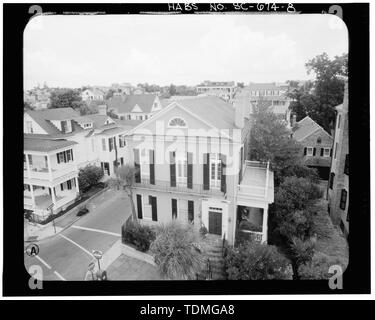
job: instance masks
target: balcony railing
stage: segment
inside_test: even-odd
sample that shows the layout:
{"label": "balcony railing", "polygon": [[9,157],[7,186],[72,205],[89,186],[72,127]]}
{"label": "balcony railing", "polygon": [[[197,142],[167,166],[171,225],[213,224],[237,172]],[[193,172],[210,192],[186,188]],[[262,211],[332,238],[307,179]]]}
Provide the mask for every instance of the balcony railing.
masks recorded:
{"label": "balcony railing", "polygon": [[203,194],[221,196],[225,194],[218,188],[211,188],[211,186],[209,190],[204,189],[202,184],[192,184],[192,188],[188,188],[186,184],[180,184],[177,182],[175,187],[170,186],[170,181],[155,180],[155,184],[150,184],[150,179],[146,179],[142,178],[140,183],[135,183],[135,187],[140,188],[144,188],[167,192],[175,192],[195,194],[199,194],[199,195]]}
{"label": "balcony railing", "polygon": [[38,167],[30,166],[30,170],[28,170],[24,165],[24,175],[26,178],[33,179],[47,180],[51,181],[55,179],[63,176],[72,172],[78,171],[77,170],[77,166],[74,164],[70,164],[68,165],[62,165],[58,167],[52,168],[51,171],[46,167]]}

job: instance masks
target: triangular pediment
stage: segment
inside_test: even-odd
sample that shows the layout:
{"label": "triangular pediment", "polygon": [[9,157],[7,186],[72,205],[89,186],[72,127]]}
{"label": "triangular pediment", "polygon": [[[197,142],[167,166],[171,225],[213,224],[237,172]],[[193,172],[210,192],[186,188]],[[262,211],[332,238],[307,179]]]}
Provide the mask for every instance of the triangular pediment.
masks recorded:
{"label": "triangular pediment", "polygon": [[131,111],[132,112],[143,112],[143,111],[138,104],[136,104]]}

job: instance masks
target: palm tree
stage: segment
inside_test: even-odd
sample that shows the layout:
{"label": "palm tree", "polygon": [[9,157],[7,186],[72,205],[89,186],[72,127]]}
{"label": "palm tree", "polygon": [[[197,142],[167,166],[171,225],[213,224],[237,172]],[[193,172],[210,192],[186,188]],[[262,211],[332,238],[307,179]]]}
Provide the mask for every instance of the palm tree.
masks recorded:
{"label": "palm tree", "polygon": [[201,252],[199,244],[199,237],[191,225],[182,225],[176,221],[173,221],[160,227],[156,238],[152,243],[150,248],[161,275],[168,279],[183,280],[195,279],[197,273],[201,273],[204,262],[204,258]]}
{"label": "palm tree", "polygon": [[115,169],[115,173],[116,177],[108,180],[108,185],[112,188],[119,190],[121,188],[126,191],[129,198],[131,204],[132,214],[132,219],[134,222],[138,222],[134,203],[133,198],[133,190],[135,179],[136,169],[133,165],[125,164]]}

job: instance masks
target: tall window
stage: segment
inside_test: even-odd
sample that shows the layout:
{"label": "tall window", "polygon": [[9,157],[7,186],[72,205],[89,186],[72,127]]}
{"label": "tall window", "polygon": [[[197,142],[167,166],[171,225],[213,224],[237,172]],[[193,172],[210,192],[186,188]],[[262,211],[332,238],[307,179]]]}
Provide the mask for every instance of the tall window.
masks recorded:
{"label": "tall window", "polygon": [[324,148],[324,157],[329,157],[330,155],[330,148]]}
{"label": "tall window", "polygon": [[221,161],[219,157],[219,154],[215,153],[211,153],[213,154],[210,154],[210,183],[211,187],[216,188],[220,188],[221,184],[221,173],[222,175]]}
{"label": "tall window", "polygon": [[182,152],[177,152],[176,155],[176,167],[177,179],[177,183],[181,184],[182,185],[186,185],[187,181],[187,157],[186,153]]}
{"label": "tall window", "polygon": [[27,129],[27,133],[33,133],[32,121],[27,121],[26,123]]}
{"label": "tall window", "polygon": [[332,189],[333,189],[333,185],[334,181],[335,173],[331,172],[330,175],[329,184],[329,188]]}
{"label": "tall window", "polygon": [[313,148],[311,147],[307,147],[307,150],[306,155],[309,156],[313,156]]}

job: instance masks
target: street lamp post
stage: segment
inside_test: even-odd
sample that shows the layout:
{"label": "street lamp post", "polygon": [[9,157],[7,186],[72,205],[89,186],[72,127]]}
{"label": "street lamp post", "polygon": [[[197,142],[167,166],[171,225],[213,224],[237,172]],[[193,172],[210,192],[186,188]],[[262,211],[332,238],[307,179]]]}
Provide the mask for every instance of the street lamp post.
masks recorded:
{"label": "street lamp post", "polygon": [[[47,207],[47,210],[50,211],[50,215],[52,216],[53,215],[52,210],[52,209],[54,205],[53,202],[51,205]],[[56,228],[55,224],[54,219],[52,219],[52,223],[54,228],[54,232],[56,235]]]}

